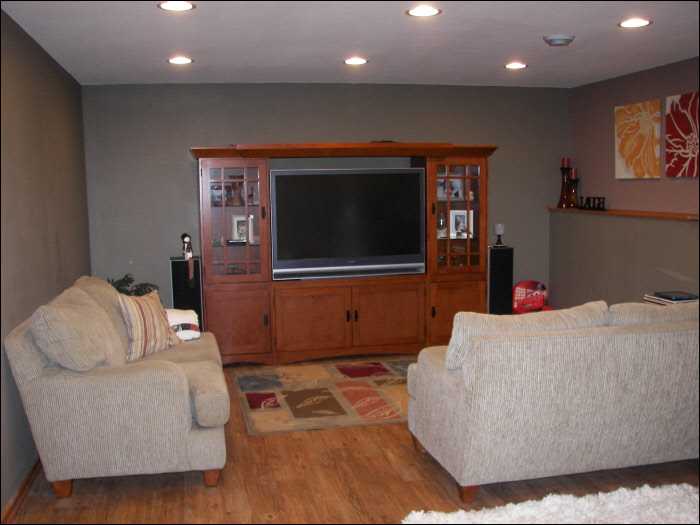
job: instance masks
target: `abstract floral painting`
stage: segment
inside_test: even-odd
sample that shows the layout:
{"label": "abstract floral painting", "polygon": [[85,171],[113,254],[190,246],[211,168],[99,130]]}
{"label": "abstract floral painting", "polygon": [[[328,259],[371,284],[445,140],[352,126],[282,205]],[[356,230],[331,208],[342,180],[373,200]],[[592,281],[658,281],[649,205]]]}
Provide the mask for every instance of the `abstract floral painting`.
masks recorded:
{"label": "abstract floral painting", "polygon": [[661,100],[654,100],[645,102],[615,107],[615,175],[617,179],[631,179],[656,178],[660,177],[660,146]]}
{"label": "abstract floral painting", "polygon": [[694,92],[675,96],[667,97],[666,102],[666,177],[698,177],[698,92]]}

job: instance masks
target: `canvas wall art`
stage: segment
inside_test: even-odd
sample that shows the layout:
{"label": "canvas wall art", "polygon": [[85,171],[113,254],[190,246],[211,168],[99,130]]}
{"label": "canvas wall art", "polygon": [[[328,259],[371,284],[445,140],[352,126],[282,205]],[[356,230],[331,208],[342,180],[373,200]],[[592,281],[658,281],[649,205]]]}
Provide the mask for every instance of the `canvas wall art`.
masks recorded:
{"label": "canvas wall art", "polygon": [[665,117],[666,129],[666,176],[675,178],[686,177],[698,178],[698,92],[666,97],[666,113]]}
{"label": "canvas wall art", "polygon": [[654,100],[645,102],[615,107],[615,173],[616,179],[643,179],[660,177],[660,144],[661,100]]}

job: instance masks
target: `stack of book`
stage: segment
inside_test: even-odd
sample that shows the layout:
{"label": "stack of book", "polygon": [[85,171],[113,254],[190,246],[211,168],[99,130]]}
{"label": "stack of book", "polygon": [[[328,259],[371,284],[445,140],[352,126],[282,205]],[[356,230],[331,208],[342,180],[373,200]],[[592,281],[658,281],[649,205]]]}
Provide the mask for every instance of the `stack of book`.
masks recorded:
{"label": "stack of book", "polygon": [[667,305],[698,302],[699,299],[697,295],[679,291],[668,291],[666,292],[655,292],[652,294],[645,294],[644,299],[649,302],[653,302],[658,304]]}

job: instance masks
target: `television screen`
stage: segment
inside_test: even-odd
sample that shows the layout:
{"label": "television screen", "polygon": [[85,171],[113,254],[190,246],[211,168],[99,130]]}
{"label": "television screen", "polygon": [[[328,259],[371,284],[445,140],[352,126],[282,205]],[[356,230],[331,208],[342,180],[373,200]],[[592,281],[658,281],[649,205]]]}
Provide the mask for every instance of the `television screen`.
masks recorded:
{"label": "television screen", "polygon": [[398,169],[271,170],[273,278],[311,278],[347,274],[423,272],[425,259],[425,181],[423,168],[396,168]]}

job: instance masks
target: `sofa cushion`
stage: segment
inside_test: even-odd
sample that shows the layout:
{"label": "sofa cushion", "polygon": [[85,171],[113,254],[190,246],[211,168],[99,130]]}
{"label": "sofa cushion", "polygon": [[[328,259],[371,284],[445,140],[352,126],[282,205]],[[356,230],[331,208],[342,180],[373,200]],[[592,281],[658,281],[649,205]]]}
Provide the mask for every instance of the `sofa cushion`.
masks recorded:
{"label": "sofa cushion", "polygon": [[448,347],[446,362],[447,369],[456,369],[461,368],[469,339],[477,336],[497,334],[564,330],[606,326],[607,304],[603,301],[596,301],[567,309],[550,311],[536,312],[519,315],[496,315],[471,312],[460,312],[455,315],[452,334]]}
{"label": "sofa cushion", "polygon": [[129,331],[129,348],[127,354],[127,361],[131,362],[153,353],[159,352],[182,342],[169,325],[167,317],[156,290],[143,296],[129,296],[122,294],[118,295],[123,316]]}
{"label": "sofa cushion", "polygon": [[165,309],[170,327],[174,330],[179,339],[186,341],[199,338],[201,334],[199,326],[198,314],[193,310],[169,309]]}
{"label": "sofa cushion", "polygon": [[126,361],[126,356],[129,346],[129,337],[128,330],[123,317],[119,301],[119,292],[108,282],[98,278],[90,276],[82,276],[75,282],[74,286],[83,290],[104,309],[113,324],[121,342],[121,348],[115,348],[107,356],[107,364],[112,365],[123,365]]}
{"label": "sofa cushion", "polygon": [[106,355],[122,346],[115,329],[106,312],[85,291],[75,287],[70,287],[48,304],[40,306],[31,316],[29,325],[31,333],[40,349],[51,359],[62,366],[73,371],[83,372],[91,370],[106,361]]}
{"label": "sofa cushion", "polygon": [[230,400],[224,374],[220,365],[210,362],[190,362],[188,363],[179,363],[180,368],[184,371],[188,381],[192,411],[192,415],[199,425],[205,427],[216,427],[225,425],[228,421],[230,416]]}
{"label": "sofa cushion", "polygon": [[693,303],[679,304],[665,306],[643,303],[621,303],[610,306],[608,314],[608,326],[621,326],[643,324],[651,324],[672,322],[693,321],[699,319],[699,309],[698,302]]}

